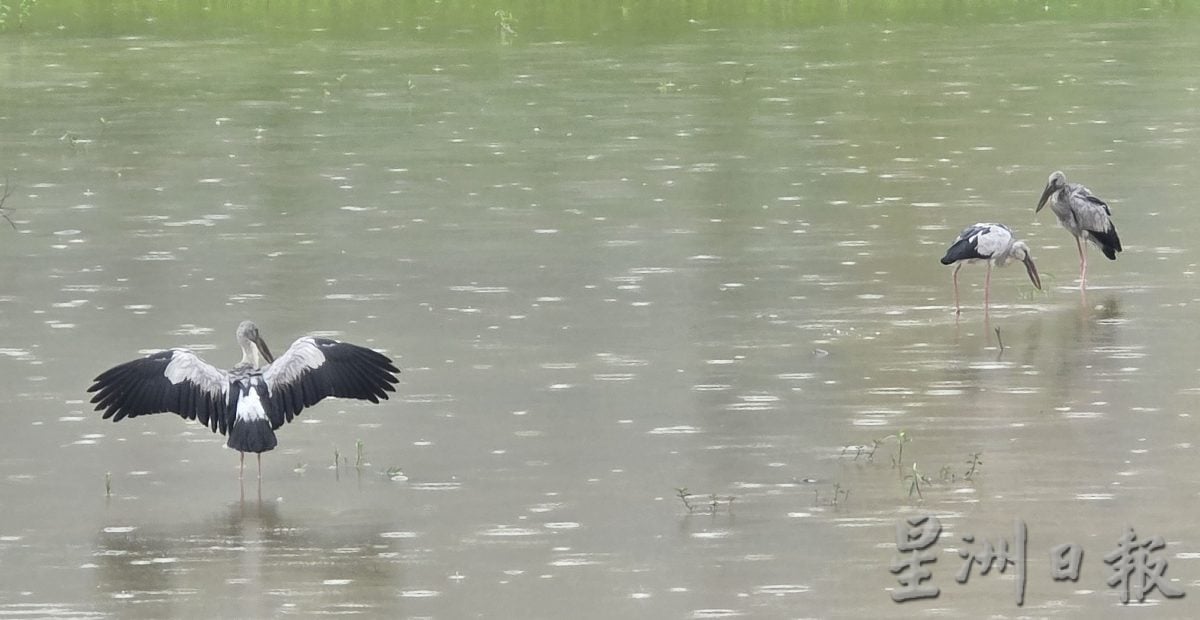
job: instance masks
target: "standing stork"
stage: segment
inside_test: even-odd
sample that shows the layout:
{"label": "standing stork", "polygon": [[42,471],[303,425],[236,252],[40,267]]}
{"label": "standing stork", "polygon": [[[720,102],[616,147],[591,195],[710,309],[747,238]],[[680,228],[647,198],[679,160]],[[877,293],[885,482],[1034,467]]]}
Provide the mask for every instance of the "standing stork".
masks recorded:
{"label": "standing stork", "polygon": [[1004,266],[1009,259],[1016,259],[1024,263],[1030,279],[1036,288],[1041,290],[1040,276],[1025,242],[1016,240],[1012,231],[1006,225],[991,223],[978,223],[963,229],[941,260],[942,265],[956,264],[953,274],[956,314],[961,314],[958,289],[958,273],[964,263],[970,263],[980,260],[988,261],[987,274],[985,278],[985,294],[984,307],[986,313],[989,302],[990,278],[992,265]]}
{"label": "standing stork", "polygon": [[235,331],[243,359],[229,371],[219,370],[184,347],[165,350],[114,367],[97,376],[88,391],[97,393],[91,400],[106,419],[116,420],[169,411],[228,436],[227,446],[241,452],[239,479],[244,471],[245,452],[257,453],[258,475],[261,481],[261,454],[277,446],[275,430],[326,397],[353,398],[377,403],[395,389],[397,369],[389,358],[371,349],[330,339],[311,336],[299,337],[281,357],[274,358],[254,323],[244,320]]}
{"label": "standing stork", "polygon": [[1075,238],[1080,258],[1080,289],[1086,288],[1087,261],[1083,241],[1087,240],[1097,245],[1105,256],[1111,260],[1116,260],[1116,254],[1122,251],[1121,242],[1111,218],[1110,207],[1082,184],[1068,183],[1063,171],[1055,171],[1050,175],[1035,211],[1036,215],[1050,199],[1051,208],[1061,226],[1068,230]]}

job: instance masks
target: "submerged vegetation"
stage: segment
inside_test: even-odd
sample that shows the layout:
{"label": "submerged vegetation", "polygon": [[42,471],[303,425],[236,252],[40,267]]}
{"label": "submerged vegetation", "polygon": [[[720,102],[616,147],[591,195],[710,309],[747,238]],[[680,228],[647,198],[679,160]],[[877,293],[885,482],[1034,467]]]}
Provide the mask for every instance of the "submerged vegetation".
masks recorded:
{"label": "submerged vegetation", "polygon": [[688,514],[706,513],[714,516],[723,505],[727,512],[732,513],[733,504],[736,496],[729,496],[721,497],[714,493],[710,494],[693,494],[685,487],[679,487],[674,490]]}
{"label": "submerged vegetation", "polygon": [[[356,474],[360,476],[365,468],[369,467],[370,463],[366,461],[365,452],[365,441],[358,438],[355,442],[355,461],[353,465]],[[342,455],[336,444],[333,448],[333,463],[329,468],[335,471],[335,479],[340,480],[340,474],[342,467],[350,468],[348,456]],[[409,479],[400,466],[392,466],[379,472],[383,476],[392,482],[403,482]],[[302,467],[298,466],[297,473],[303,473]]]}
{"label": "submerged vegetation", "polygon": [[850,494],[850,490],[844,487],[839,483],[833,483],[830,494],[823,497],[820,492],[820,489],[814,489],[814,495],[813,506],[828,506],[833,508],[837,508],[845,503],[848,499]]}
{"label": "submerged vegetation", "polygon": [[852,452],[856,461],[863,457],[867,463],[873,462],[879,447],[894,440],[898,448],[892,457],[892,466],[898,468],[902,465],[903,457],[903,446],[912,440],[906,431],[902,430],[897,433],[878,438],[872,439],[870,445],[847,445],[842,448],[841,455],[845,456]]}
{"label": "submerged vegetation", "polygon": [[929,477],[925,475],[919,470],[916,462],[913,462],[910,472],[904,476],[904,481],[908,487],[908,494],[910,498],[915,492],[919,499],[923,499],[923,495],[921,491],[921,484],[929,485],[933,482]]}
{"label": "submerged vegetation", "polygon": [[[904,445],[913,441],[912,436],[904,429],[897,433],[874,439],[869,444],[844,446],[841,451],[841,456],[845,457],[853,455],[853,460],[873,464],[877,453],[881,446],[895,442],[896,448],[890,459],[891,467],[899,471],[903,485],[909,497],[916,495],[919,499],[925,498],[922,489],[939,484],[953,484],[961,482],[974,482],[980,471],[983,464],[980,452],[971,452],[965,461],[965,467],[961,474],[952,466],[947,465],[940,467],[936,478],[923,473],[915,459],[905,468],[904,463]],[[834,498],[827,503],[835,507],[839,501],[839,494],[843,490],[840,484],[834,484]],[[820,496],[817,492],[816,497],[819,502]],[[845,496],[850,493],[846,489]],[[841,496],[840,501],[846,499]]]}
{"label": "submerged vegetation", "polygon": [[37,0],[0,0],[0,30],[17,29],[22,28],[30,16],[33,7]]}
{"label": "submerged vegetation", "polygon": [[511,44],[512,38],[516,36],[515,25],[517,21],[511,12],[503,10],[496,10],[494,14],[498,20],[498,27],[502,43],[506,44]]}
{"label": "submerged vegetation", "polygon": [[16,231],[16,226],[10,217],[8,213],[10,209],[6,210],[5,204],[12,192],[11,184],[6,177],[3,191],[0,195],[0,218],[2,218]]}

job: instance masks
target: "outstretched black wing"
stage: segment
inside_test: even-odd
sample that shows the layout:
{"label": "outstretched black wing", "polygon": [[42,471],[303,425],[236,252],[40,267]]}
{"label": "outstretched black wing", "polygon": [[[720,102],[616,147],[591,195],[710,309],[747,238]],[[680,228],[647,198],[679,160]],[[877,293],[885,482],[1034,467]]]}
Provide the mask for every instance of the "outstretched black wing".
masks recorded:
{"label": "outstretched black wing", "polygon": [[388,357],[368,348],[323,338],[308,336],[296,340],[287,351],[263,371],[263,379],[267,382],[271,403],[268,414],[275,429],[290,421],[303,410],[330,396],[368,400],[374,403],[388,398],[386,393],[395,391],[393,384],[399,382],[394,373],[400,372]]}
{"label": "outstretched black wing", "polygon": [[118,421],[124,418],[164,412],[174,412],[187,419],[193,419],[215,431],[226,433],[229,380],[227,373],[212,366],[187,349],[170,349],[113,367],[96,377],[93,384],[87,391],[96,393],[91,400],[97,411],[104,411],[103,418]]}

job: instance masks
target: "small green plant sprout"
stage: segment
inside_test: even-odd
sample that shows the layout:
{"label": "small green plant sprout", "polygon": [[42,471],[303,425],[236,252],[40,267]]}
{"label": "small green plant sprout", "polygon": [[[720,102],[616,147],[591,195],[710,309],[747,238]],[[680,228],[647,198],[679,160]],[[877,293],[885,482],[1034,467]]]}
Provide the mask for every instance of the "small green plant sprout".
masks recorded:
{"label": "small green plant sprout", "polygon": [[511,12],[500,9],[495,11],[494,15],[498,20],[498,27],[500,34],[502,44],[507,45],[511,43],[510,38],[516,36],[515,26],[517,19],[513,16]]}
{"label": "small green plant sprout", "polygon": [[708,495],[708,501],[705,503],[697,503],[693,500],[699,495],[691,493],[686,487],[680,487],[675,489],[677,496],[689,514],[694,514],[703,507],[707,507],[707,513],[711,515],[716,515],[722,503],[725,504],[727,511],[732,513],[733,504],[735,500],[735,496],[727,496],[723,497],[713,493]]}
{"label": "small green plant sprout", "polygon": [[998,346],[1001,353],[1004,349],[1005,348],[1002,340],[1001,331],[999,327],[995,327],[994,331],[997,338]]}
{"label": "small green plant sprout", "polygon": [[14,0],[0,0],[0,30],[6,30],[15,20],[15,27],[20,30],[28,19],[32,9],[38,0],[15,0],[16,11],[13,10]]}
{"label": "small green plant sprout", "polygon": [[111,497],[111,472],[105,472],[105,491],[106,497]]}
{"label": "small green plant sprout", "polygon": [[963,477],[966,480],[973,480],[975,476],[979,473],[979,469],[983,463],[980,457],[982,453],[978,452],[973,452],[966,461],[968,468]]}
{"label": "small green plant sprout", "polygon": [[676,492],[676,495],[680,500],[689,514],[694,512],[695,506],[690,503],[689,498],[692,496],[686,487],[675,488]]}
{"label": "small green plant sprout", "polygon": [[716,515],[721,504],[724,503],[728,512],[732,515],[732,507],[736,497],[732,496],[721,497],[714,493],[709,495],[708,509],[709,515]]}
{"label": "small green plant sprout", "polygon": [[842,457],[851,452],[855,453],[854,461],[865,456],[867,462],[872,462],[879,446],[894,439],[897,444],[897,451],[892,458],[892,466],[900,469],[902,466],[904,445],[912,440],[907,431],[903,431],[872,440],[870,445],[845,445],[841,453]]}
{"label": "small green plant sprout", "polygon": [[364,456],[364,444],[363,440],[359,439],[356,442],[356,456],[355,469],[361,469],[365,465]]}
{"label": "small green plant sprout", "polygon": [[333,466],[330,468],[337,470],[339,467],[340,456],[338,448],[335,445],[333,453]]}
{"label": "small green plant sprout", "polygon": [[854,451],[854,460],[857,461],[865,455],[865,459],[868,463],[872,462],[877,449],[884,439],[873,439],[870,446],[864,445],[847,445],[842,448],[841,456],[845,456],[849,452]]}
{"label": "small green plant sprout", "polygon": [[841,487],[840,483],[835,483],[832,504],[835,508],[840,503],[845,502],[848,498],[851,490]]}
{"label": "small green plant sprout", "polygon": [[883,438],[884,441],[894,438],[897,442],[897,452],[893,459],[893,466],[898,469],[902,469],[903,455],[904,444],[911,442],[911,437],[903,430],[898,433],[893,435],[889,435]]}
{"label": "small green plant sprout", "polygon": [[932,480],[927,476],[921,473],[915,461],[911,467],[911,472],[905,476],[904,480],[909,486],[908,494],[910,498],[915,492],[919,498],[923,500],[923,495],[921,491],[921,484],[927,485],[932,484]]}
{"label": "small green plant sprout", "polygon": [[819,489],[814,489],[814,506],[826,505],[831,507],[836,508],[847,500],[850,493],[849,489],[843,488],[839,483],[835,483],[832,487],[832,494],[829,500],[822,502]]}
{"label": "small green plant sprout", "polygon": [[399,482],[403,482],[408,480],[408,478],[403,472],[401,468],[393,466],[386,470],[385,475],[390,481]]}
{"label": "small green plant sprout", "polygon": [[14,230],[18,229],[13,221],[12,221],[4,207],[6,201],[12,193],[12,188],[8,178],[6,176],[5,181],[3,195],[0,195],[0,215]]}

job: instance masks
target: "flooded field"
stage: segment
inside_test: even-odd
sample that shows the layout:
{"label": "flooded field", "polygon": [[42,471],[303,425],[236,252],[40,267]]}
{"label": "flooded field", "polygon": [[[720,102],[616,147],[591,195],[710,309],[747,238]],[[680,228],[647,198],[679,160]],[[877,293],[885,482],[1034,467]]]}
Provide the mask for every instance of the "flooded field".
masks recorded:
{"label": "flooded field", "polygon": [[[1141,540],[1163,537],[1164,583],[1186,594],[1173,599],[1154,589],[1131,615],[1191,617],[1200,606],[1196,417],[1200,388],[1196,350],[1196,153],[1200,151],[1200,17],[1151,9],[1086,19],[1055,5],[1012,15],[919,14],[910,20],[818,15],[784,27],[672,14],[661,34],[606,22],[596,33],[558,31],[516,11],[451,28],[434,16],[268,35],[139,19],[128,29],[70,14],[0,34],[0,165],[10,190],[0,228],[0,377],[5,432],[0,462],[0,616],[114,618],[302,616],[580,618],[1111,616],[1123,607],[1104,560],[1130,526]],[[238,362],[234,327],[252,318],[275,351],[312,332],[384,351],[402,368],[397,393],[382,405],[327,399],[279,430],[280,448],[263,456],[263,481],[238,483],[238,455],[207,429],[169,413],[110,423],[91,410],[85,390],[99,371],[164,347],[189,347],[222,368]],[[1075,242],[1036,201],[1055,168],[1107,199],[1126,249],[1114,263],[1091,249],[1086,294],[1079,291]],[[984,266],[961,270],[963,314],[955,319],[949,269],[937,261],[966,224],[1003,221],[1029,243],[1046,290],[1035,291],[1020,264],[992,271],[991,313],[982,311]],[[933,514],[943,526],[930,581],[942,596],[896,604],[897,522]],[[1023,607],[1015,602],[1016,566],[955,582],[966,550],[1006,538],[1015,554],[1018,521],[1028,529]],[[1053,581],[1050,549],[1069,542],[1084,550],[1078,581]]]}

